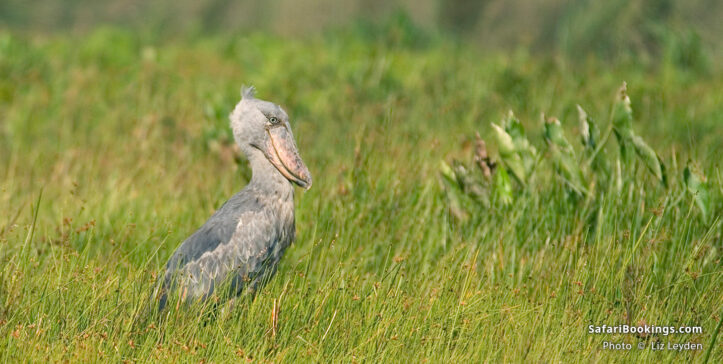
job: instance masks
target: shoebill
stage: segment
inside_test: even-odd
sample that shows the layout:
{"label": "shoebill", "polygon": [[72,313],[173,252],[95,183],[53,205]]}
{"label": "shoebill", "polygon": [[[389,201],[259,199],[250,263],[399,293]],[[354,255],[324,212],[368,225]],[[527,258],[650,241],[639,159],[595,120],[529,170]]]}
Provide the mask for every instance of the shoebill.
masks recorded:
{"label": "shoebill", "polygon": [[255,98],[254,88],[242,88],[242,98],[230,115],[230,123],[236,143],[247,158],[252,171],[252,177],[248,185],[229,199],[197,230],[182,243],[167,262],[156,292],[159,302],[159,310],[163,310],[171,296],[182,302],[188,303],[208,300],[214,294],[221,298],[231,299],[246,291],[255,292],[275,273],[277,265],[295,236],[294,193],[294,184],[309,190],[312,183],[311,175],[300,156],[292,133],[288,115],[281,107],[273,103]]}

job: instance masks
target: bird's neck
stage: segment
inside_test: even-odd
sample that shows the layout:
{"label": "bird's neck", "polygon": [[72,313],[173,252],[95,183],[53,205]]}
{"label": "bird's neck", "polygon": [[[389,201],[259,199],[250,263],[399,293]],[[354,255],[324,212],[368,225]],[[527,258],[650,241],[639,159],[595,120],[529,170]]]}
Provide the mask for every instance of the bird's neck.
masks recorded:
{"label": "bird's neck", "polygon": [[256,151],[248,155],[249,162],[252,170],[252,177],[248,187],[261,192],[269,196],[274,196],[283,201],[293,201],[294,195],[294,188],[291,182],[284,177],[266,158],[260,151]]}

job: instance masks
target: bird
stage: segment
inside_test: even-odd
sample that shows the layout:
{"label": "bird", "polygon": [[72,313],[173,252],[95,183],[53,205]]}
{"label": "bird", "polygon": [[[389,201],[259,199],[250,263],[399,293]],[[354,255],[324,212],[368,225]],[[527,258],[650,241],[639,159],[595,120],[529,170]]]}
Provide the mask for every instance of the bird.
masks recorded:
{"label": "bird", "polygon": [[295,240],[294,184],[308,190],[312,184],[311,174],[300,156],[291,128],[288,115],[282,107],[274,103],[256,98],[255,90],[252,86],[241,88],[241,98],[229,116],[234,139],[250,164],[252,176],[247,185],[227,201],[199,228],[179,245],[166,264],[155,290],[159,312],[164,310],[171,297],[178,298],[177,307],[182,303],[204,302],[213,296],[224,301],[236,298],[244,292],[256,293],[275,273],[278,264],[287,248]]}

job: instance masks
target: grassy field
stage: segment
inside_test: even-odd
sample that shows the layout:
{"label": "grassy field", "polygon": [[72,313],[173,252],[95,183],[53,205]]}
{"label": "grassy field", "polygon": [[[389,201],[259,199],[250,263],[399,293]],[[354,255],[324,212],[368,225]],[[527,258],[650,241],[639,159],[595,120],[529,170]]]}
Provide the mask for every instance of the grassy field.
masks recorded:
{"label": "grassy field", "polygon": [[[671,58],[649,65],[538,57],[526,53],[490,54],[456,43],[418,37],[402,28],[376,40],[359,32],[339,31],[301,40],[286,40],[260,34],[152,42],[122,30],[102,29],[87,35],[43,37],[0,32],[0,359],[4,362],[80,361],[283,362],[517,362],[702,361],[709,350],[711,363],[723,360],[723,339],[712,340],[721,317],[723,174],[720,155],[723,145],[723,77],[716,64],[706,70],[690,69]],[[227,116],[237,101],[241,84],[255,84],[261,98],[281,103],[289,113],[301,153],[315,180],[312,190],[297,193],[297,239],[282,261],[277,276],[255,297],[210,320],[196,310],[171,312],[167,320],[136,324],[158,272],[175,248],[249,179],[251,171],[233,148]],[[575,105],[580,103],[605,131],[616,89],[626,80],[633,107],[633,127],[661,157],[670,179],[666,188],[638,162],[629,165],[619,190],[601,186],[593,205],[574,199],[554,174],[539,120],[541,112],[558,117],[576,153],[582,153]],[[517,113],[540,154],[534,182],[522,187],[513,184],[511,204],[493,198],[488,205],[461,201],[466,219],[453,212],[440,175],[440,161],[459,160],[471,166],[474,135],[478,130],[497,159],[490,122],[498,123],[510,108]],[[703,334],[654,336],[587,334],[588,325],[627,325],[702,326]],[[706,176],[711,197],[707,221],[681,180],[688,160]],[[704,350],[682,352],[638,350],[636,344],[700,342]],[[603,350],[603,341],[631,343],[630,351]],[[617,159],[617,147],[612,137],[601,153]],[[277,325],[271,322],[277,306]]]}

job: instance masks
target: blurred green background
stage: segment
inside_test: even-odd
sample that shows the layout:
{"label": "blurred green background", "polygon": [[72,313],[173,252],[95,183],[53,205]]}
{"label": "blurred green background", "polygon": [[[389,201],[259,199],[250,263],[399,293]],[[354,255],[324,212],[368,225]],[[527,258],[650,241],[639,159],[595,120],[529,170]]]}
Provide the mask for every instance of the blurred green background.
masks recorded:
{"label": "blurred green background", "polygon": [[607,58],[632,56],[646,62],[653,62],[665,57],[672,57],[682,65],[690,67],[705,67],[701,52],[706,52],[709,59],[721,59],[723,24],[723,2],[715,0],[619,0],[601,1],[579,0],[482,0],[478,1],[462,0],[441,1],[437,0],[269,0],[232,1],[228,0],[161,0],[157,1],[125,0],[96,1],[92,0],[5,0],[0,3],[0,27],[33,32],[84,32],[106,25],[128,27],[152,37],[172,37],[205,34],[235,34],[252,31],[264,31],[292,37],[317,33],[331,27],[345,26],[350,23],[379,22],[402,13],[408,15],[410,21],[428,31],[441,31],[454,34],[485,49],[496,50],[512,50],[523,47],[539,52],[559,52],[576,59],[594,56]]}

